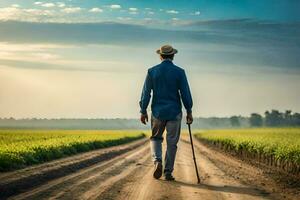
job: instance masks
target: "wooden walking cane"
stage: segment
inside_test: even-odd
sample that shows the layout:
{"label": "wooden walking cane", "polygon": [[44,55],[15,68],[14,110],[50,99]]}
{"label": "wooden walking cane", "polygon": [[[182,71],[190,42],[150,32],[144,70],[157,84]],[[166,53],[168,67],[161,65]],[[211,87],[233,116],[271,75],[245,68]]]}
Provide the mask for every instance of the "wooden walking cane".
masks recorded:
{"label": "wooden walking cane", "polygon": [[191,130],[191,126],[192,125],[188,124],[189,133],[192,149],[192,151],[194,163],[197,177],[197,183],[200,184],[200,180],[198,170],[195,156],[193,142]]}

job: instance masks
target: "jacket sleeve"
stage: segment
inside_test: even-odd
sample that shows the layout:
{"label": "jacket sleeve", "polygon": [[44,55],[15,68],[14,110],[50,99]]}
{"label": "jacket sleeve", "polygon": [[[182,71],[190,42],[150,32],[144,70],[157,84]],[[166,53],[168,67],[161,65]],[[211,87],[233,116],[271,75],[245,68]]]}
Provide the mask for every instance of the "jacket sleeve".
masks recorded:
{"label": "jacket sleeve", "polygon": [[146,78],[144,84],[142,92],[141,99],[139,103],[140,105],[140,110],[141,108],[140,112],[143,114],[146,114],[147,113],[147,109],[151,96],[152,82],[151,77],[149,73],[149,70],[148,70]]}
{"label": "jacket sleeve", "polygon": [[192,109],[193,103],[191,94],[189,86],[185,72],[184,70],[183,73],[181,73],[180,83],[179,88],[182,100],[182,101],[187,112],[188,113],[192,113]]}

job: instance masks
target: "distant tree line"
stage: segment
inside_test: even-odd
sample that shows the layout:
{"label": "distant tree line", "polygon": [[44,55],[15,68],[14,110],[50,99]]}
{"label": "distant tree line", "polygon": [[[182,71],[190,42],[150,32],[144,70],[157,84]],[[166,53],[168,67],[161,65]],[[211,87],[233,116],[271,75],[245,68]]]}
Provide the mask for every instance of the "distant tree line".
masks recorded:
{"label": "distant tree line", "polygon": [[252,113],[249,120],[250,124],[250,126],[255,127],[265,126],[270,127],[289,126],[300,126],[300,113],[292,113],[292,111],[290,110],[286,110],[285,112],[281,112],[277,110],[270,110],[272,111],[267,111],[264,113],[264,117],[256,113]]}
{"label": "distant tree line", "polygon": [[[265,111],[264,116],[261,115],[257,113],[252,113],[248,120],[249,120],[249,126],[254,127],[260,127],[264,126],[269,127],[280,127],[286,126],[284,127],[291,126],[300,126],[300,113],[294,113],[293,114],[291,110],[286,110],[285,112],[281,112],[277,110],[273,110],[269,111]],[[239,116],[233,116],[229,118],[232,127],[245,127],[240,123],[241,119],[245,119],[243,117]]]}
{"label": "distant tree line", "polygon": [[[150,129],[150,123],[146,127],[140,123],[138,119],[123,119],[119,118],[113,119],[66,119],[63,118],[59,119],[33,118],[21,119],[15,119],[11,117],[9,118],[0,118],[0,128],[40,129]],[[216,129],[229,128],[252,127],[259,127],[266,126],[264,127],[296,126],[300,126],[300,113],[293,113],[292,111],[288,110],[284,112],[280,112],[277,110],[270,110],[272,111],[267,111],[262,115],[257,113],[253,113],[248,117],[239,116],[223,117],[212,117],[204,118],[202,117],[194,119],[193,128],[198,129]],[[182,127],[186,127],[185,120],[182,120]]]}

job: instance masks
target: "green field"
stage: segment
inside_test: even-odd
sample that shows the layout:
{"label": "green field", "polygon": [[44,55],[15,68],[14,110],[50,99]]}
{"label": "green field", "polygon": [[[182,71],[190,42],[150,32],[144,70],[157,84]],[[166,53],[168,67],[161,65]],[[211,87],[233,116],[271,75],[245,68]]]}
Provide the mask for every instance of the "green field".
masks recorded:
{"label": "green field", "polygon": [[246,156],[258,159],[261,161],[265,161],[269,164],[274,166],[281,167],[288,171],[295,171],[299,173],[300,157],[300,128],[259,128],[255,129],[241,129],[215,130],[201,131],[194,136],[209,143],[223,148],[229,151],[234,151],[237,153],[242,154]]}
{"label": "green field", "polygon": [[144,134],[140,131],[135,131],[95,130],[0,130],[0,172],[23,167],[30,165],[44,162],[82,152],[121,144],[135,140],[144,137]]}

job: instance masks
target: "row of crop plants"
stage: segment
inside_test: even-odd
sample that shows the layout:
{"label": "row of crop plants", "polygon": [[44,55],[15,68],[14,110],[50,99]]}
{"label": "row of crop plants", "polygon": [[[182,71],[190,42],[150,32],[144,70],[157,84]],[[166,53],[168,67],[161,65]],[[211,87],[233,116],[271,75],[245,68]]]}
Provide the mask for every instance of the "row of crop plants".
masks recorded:
{"label": "row of crop plants", "polygon": [[0,171],[6,171],[20,168],[35,164],[41,163],[64,157],[96,149],[118,145],[122,144],[145,137],[145,135],[139,131],[111,131],[65,130],[0,130]]}
{"label": "row of crop plants", "polygon": [[261,164],[284,171],[297,176],[300,176],[300,128],[263,128],[259,129],[244,129],[222,130],[215,130],[201,131],[194,136],[207,144],[212,145],[237,156],[242,159],[244,159]]}

